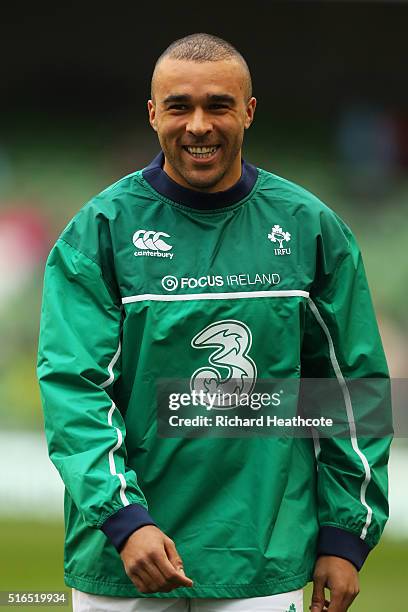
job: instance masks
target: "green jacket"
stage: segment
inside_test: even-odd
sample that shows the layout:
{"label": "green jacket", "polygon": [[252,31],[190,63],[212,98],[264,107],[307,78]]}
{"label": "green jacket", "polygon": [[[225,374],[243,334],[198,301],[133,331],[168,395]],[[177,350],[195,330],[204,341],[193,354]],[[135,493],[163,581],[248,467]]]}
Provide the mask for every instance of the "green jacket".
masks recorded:
{"label": "green jacket", "polygon": [[[355,433],[347,379],[389,376],[359,250],[350,229],[330,209],[301,187],[244,162],[241,180],[227,191],[211,194],[184,189],[164,174],[162,153],[148,167],[123,178],[87,203],[65,228],[51,252],[46,265],[38,365],[49,453],[65,484],[65,581],[68,586],[99,595],[142,597],[127,576],[118,552],[129,534],[142,525],[155,524],[174,540],[194,587],[146,596],[226,598],[264,596],[301,588],[311,578],[317,554],[334,554],[348,559],[360,568],[370,549],[377,544],[387,518],[387,465],[390,437],[360,437]],[[257,384],[268,379],[297,380],[302,376],[334,379],[341,390],[349,426],[348,437],[303,437],[268,435],[168,435],[158,432],[157,397],[161,381],[190,385],[190,391],[208,388],[254,393]],[[236,415],[235,405],[211,410],[204,403],[195,408],[197,415]],[[288,415],[296,403],[292,399],[283,410]],[[372,402],[372,411],[379,411],[379,399]],[[381,410],[389,411],[389,403],[381,403]],[[165,406],[158,419],[166,421]],[[316,400],[325,405],[322,393]]]}

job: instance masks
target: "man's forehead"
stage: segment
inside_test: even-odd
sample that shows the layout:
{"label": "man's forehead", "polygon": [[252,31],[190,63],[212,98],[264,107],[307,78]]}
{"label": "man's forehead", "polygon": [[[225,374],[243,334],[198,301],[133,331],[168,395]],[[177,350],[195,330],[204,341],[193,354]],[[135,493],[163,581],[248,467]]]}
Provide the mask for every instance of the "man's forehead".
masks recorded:
{"label": "man's forehead", "polygon": [[164,58],[157,67],[154,80],[156,93],[166,97],[171,94],[176,95],[195,95],[199,89],[202,94],[206,95],[227,94],[234,95],[245,86],[245,72],[243,66],[237,60],[224,60],[208,62],[199,62]]}

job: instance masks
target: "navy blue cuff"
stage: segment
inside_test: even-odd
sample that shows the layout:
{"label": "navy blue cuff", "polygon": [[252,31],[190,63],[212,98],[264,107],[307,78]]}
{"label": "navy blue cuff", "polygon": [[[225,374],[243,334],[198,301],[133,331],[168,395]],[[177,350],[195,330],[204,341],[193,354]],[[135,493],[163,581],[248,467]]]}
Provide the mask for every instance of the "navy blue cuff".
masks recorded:
{"label": "navy blue cuff", "polygon": [[329,526],[324,526],[320,528],[317,551],[317,556],[330,555],[341,557],[353,563],[357,570],[360,570],[368,555],[371,549],[361,538],[354,534],[340,528]]}
{"label": "navy blue cuff", "polygon": [[101,529],[119,552],[127,539],[132,533],[141,527],[147,525],[156,525],[144,506],[135,503],[122,508],[104,522]]}

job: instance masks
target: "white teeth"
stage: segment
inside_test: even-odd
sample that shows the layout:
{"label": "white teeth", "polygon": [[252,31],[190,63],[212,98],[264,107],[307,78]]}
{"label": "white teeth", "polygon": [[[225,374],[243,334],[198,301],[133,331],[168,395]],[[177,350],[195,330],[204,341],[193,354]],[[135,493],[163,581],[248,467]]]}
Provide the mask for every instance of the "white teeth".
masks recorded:
{"label": "white teeth", "polygon": [[194,146],[188,146],[186,147],[188,151],[188,152],[194,156],[202,158],[209,157],[217,150],[217,146],[200,146],[202,147]]}

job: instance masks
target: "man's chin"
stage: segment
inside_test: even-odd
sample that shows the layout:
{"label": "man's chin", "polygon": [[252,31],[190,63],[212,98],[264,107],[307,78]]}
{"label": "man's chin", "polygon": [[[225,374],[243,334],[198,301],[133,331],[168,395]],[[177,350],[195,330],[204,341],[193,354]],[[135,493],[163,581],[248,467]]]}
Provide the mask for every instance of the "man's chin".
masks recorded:
{"label": "man's chin", "polygon": [[226,170],[224,166],[220,167],[220,164],[209,164],[206,168],[204,164],[198,168],[185,163],[185,160],[178,160],[168,156],[169,164],[167,171],[171,178],[183,186],[192,190],[213,192],[223,190],[222,187],[218,187],[225,175]]}
{"label": "man's chin", "polygon": [[202,176],[197,176],[196,173],[186,175],[182,176],[190,188],[194,190],[207,191],[221,191],[217,187],[221,181],[224,175],[210,176]]}

